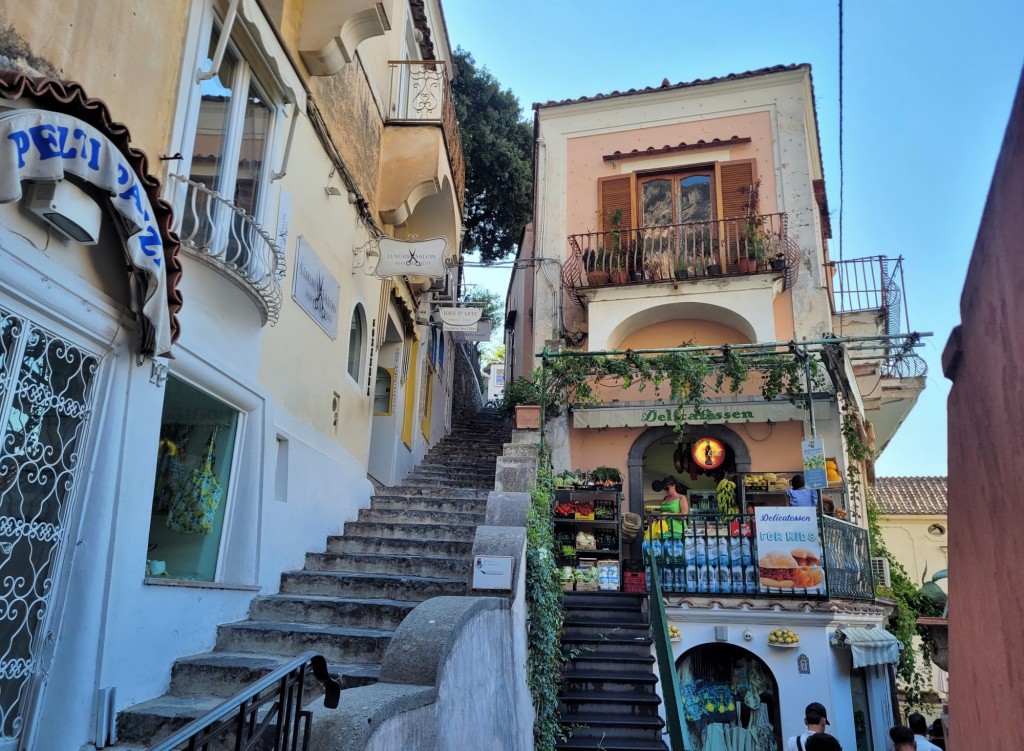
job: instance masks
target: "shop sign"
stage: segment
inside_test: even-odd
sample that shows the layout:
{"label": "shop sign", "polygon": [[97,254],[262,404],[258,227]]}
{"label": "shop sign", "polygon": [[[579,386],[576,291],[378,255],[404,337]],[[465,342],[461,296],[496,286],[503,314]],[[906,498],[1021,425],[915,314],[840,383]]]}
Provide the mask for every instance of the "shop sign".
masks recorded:
{"label": "shop sign", "polygon": [[482,320],[477,323],[469,326],[460,327],[444,325],[444,331],[453,334],[453,340],[473,342],[480,341],[489,341],[492,333],[492,322],[489,320]]}
{"label": "shop sign", "polygon": [[761,591],[804,589],[810,594],[825,593],[822,566],[822,549],[816,508],[807,507],[759,507],[756,514],[757,551]]}
{"label": "shop sign", "polygon": [[438,307],[437,312],[440,319],[446,326],[463,327],[472,326],[475,330],[475,325],[480,319],[484,309],[477,307]]}
{"label": "shop sign", "polygon": [[[780,402],[721,402],[709,401],[702,409],[683,408],[680,415],[682,424],[707,424],[802,421],[807,417],[807,410],[788,401]],[[674,407],[663,404],[650,405],[635,404],[627,406],[600,406],[573,409],[573,428],[585,428],[648,427],[677,424]],[[814,403],[816,421],[824,421],[832,418],[831,401],[820,400]]]}
{"label": "shop sign", "polygon": [[443,277],[446,273],[445,254],[449,246],[448,238],[440,237],[426,240],[404,241],[389,237],[381,237],[378,242],[379,260],[373,274],[380,278],[386,278],[416,275],[437,278]]}
{"label": "shop sign", "polygon": [[330,273],[316,254],[303,237],[299,236],[297,243],[295,271],[293,275],[293,285],[292,296],[295,301],[324,331],[331,339],[337,339],[340,284]]}
{"label": "shop sign", "polygon": [[823,438],[818,437],[802,440],[803,471],[806,487],[812,489],[828,488],[828,484],[824,452]]}
{"label": "shop sign", "polygon": [[0,114],[0,203],[16,202],[22,199],[22,180],[55,181],[65,179],[65,173],[73,174],[108,193],[112,207],[124,221],[127,228],[124,244],[133,267],[142,272],[146,283],[142,313],[150,321],[155,331],[154,353],[158,355],[166,354],[171,348],[170,314],[168,310],[162,239],[155,222],[155,214],[146,194],[128,160],[102,133],[85,122],[72,116],[46,110],[25,109]]}
{"label": "shop sign", "polygon": [[692,450],[692,456],[694,461],[702,468],[706,470],[714,469],[718,467],[723,463],[725,450],[723,445],[719,440],[709,437],[701,438],[694,442]]}
{"label": "shop sign", "polygon": [[474,560],[472,588],[483,590],[511,590],[512,584],[512,568],[513,560],[511,556],[476,555]]}

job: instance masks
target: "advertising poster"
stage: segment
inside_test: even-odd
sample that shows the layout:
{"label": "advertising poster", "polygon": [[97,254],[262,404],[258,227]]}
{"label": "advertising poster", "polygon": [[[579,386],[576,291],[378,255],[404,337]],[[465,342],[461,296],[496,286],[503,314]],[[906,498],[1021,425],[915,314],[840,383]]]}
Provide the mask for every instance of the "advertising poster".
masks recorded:
{"label": "advertising poster", "polygon": [[806,487],[812,489],[826,488],[828,484],[824,454],[824,443],[822,438],[816,437],[802,441],[803,471]]}
{"label": "advertising poster", "polygon": [[822,550],[816,509],[811,507],[762,507],[757,510],[756,536],[760,588],[763,593],[778,590],[804,590],[809,594],[824,594],[824,584],[822,566]]}

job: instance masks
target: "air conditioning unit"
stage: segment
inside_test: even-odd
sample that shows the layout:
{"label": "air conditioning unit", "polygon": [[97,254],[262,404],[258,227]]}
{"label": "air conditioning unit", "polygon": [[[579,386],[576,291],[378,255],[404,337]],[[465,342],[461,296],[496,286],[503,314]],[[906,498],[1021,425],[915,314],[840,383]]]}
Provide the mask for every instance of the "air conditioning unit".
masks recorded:
{"label": "air conditioning unit", "polygon": [[97,202],[84,191],[66,180],[25,181],[22,203],[25,209],[34,214],[44,222],[56,229],[60,234],[81,244],[92,245],[99,241],[102,216],[102,211]]}
{"label": "air conditioning unit", "polygon": [[871,557],[871,565],[875,586],[880,586],[891,587],[889,564],[888,558],[882,557]]}

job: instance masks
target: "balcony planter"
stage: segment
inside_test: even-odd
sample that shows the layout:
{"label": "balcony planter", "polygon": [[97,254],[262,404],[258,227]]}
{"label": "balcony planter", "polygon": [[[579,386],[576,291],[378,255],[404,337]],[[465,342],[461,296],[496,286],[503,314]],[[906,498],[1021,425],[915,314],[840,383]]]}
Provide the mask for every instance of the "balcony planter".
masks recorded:
{"label": "balcony planter", "polygon": [[599,270],[587,271],[587,280],[588,286],[603,286],[608,284],[610,280],[610,276],[607,271]]}
{"label": "balcony planter", "polygon": [[757,268],[757,263],[755,258],[740,257],[737,261],[737,269],[739,273],[754,273]]}
{"label": "balcony planter", "polygon": [[623,269],[616,269],[611,272],[610,280],[611,284],[625,284],[629,282],[629,274]]}
{"label": "balcony planter", "polygon": [[518,429],[540,429],[541,409],[539,405],[517,405],[515,408],[515,427]]}
{"label": "balcony planter", "polygon": [[773,271],[784,271],[787,265],[786,260],[784,256],[777,256],[770,261],[770,266]]}
{"label": "balcony planter", "polygon": [[722,276],[722,265],[717,263],[707,264],[706,270],[707,276]]}
{"label": "balcony planter", "polygon": [[683,280],[687,279],[688,275],[686,269],[675,269],[674,275],[676,280]]}

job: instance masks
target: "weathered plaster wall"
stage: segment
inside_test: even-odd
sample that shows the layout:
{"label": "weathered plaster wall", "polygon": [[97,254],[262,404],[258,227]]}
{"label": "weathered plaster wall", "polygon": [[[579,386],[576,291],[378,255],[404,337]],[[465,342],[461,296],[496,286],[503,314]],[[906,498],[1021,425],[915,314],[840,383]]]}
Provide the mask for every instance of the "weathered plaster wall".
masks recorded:
{"label": "weathered plaster wall", "polygon": [[962,322],[948,342],[943,358],[944,374],[953,381],[948,403],[949,471],[949,528],[957,530],[950,547],[950,672],[955,687],[950,697],[950,748],[1024,748],[1024,724],[993,722],[993,718],[1017,716],[1024,654],[1020,647],[1021,624],[1024,620],[1024,581],[1012,574],[1012,565],[1024,547],[1024,524],[1020,523],[1019,489],[1024,487],[1024,431],[1024,397],[1019,378],[1024,369],[1024,307],[1020,303],[1020,290],[1024,288],[1024,212],[1024,78],[1019,87],[968,270],[960,307]]}
{"label": "weathered plaster wall", "polygon": [[35,75],[52,75],[81,82],[89,96],[104,99],[114,118],[129,125],[134,146],[142,149],[153,160],[166,149],[174,116],[175,98],[169,94],[176,89],[181,68],[182,40],[185,36],[190,3],[186,0],[166,0],[140,3],[135,0],[63,0],[56,10],[43,12],[37,3],[13,2],[0,5],[0,63]]}

